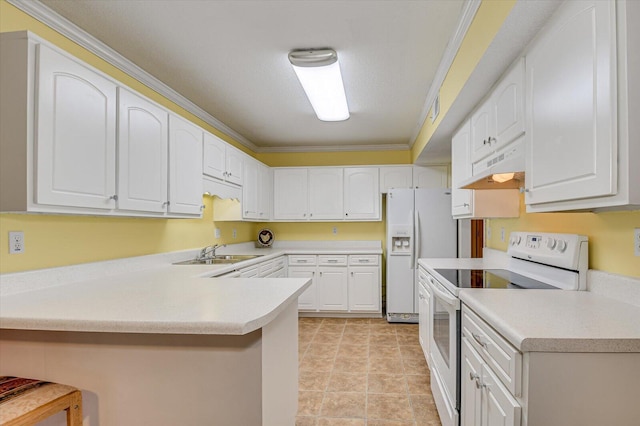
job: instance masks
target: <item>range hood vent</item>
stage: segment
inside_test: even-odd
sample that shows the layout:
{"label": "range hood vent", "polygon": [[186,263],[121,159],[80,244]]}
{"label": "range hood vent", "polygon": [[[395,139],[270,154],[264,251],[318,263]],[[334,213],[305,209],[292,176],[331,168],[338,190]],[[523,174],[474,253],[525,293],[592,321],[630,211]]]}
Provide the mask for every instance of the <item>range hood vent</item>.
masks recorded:
{"label": "range hood vent", "polygon": [[524,150],[524,137],[521,137],[512,143],[485,158],[478,161],[472,165],[472,177],[464,181],[460,182],[459,188],[484,190],[489,189],[518,189],[524,186],[524,171],[525,167]]}
{"label": "range hood vent", "polygon": [[203,188],[204,194],[218,197],[222,199],[231,199],[236,200],[240,202],[242,201],[242,189],[234,185],[222,183],[213,178],[203,177]]}

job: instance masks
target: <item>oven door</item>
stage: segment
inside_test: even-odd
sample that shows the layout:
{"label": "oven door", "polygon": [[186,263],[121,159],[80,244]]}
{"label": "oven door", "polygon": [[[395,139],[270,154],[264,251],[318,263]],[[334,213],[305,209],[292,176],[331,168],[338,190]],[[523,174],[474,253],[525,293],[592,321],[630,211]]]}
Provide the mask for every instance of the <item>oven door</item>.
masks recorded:
{"label": "oven door", "polygon": [[446,290],[437,280],[430,276],[427,280],[431,293],[431,304],[430,308],[431,318],[430,324],[431,328],[429,349],[431,362],[432,376],[431,386],[443,426],[451,425],[458,426],[458,388],[457,384],[459,339],[458,335],[460,315],[460,304],[459,299]]}

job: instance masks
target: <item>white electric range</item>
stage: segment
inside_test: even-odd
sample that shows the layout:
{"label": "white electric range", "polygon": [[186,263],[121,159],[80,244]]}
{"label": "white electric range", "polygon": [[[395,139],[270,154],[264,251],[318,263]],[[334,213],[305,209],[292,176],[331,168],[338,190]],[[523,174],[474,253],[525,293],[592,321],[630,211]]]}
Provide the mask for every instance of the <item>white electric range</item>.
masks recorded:
{"label": "white electric range", "polygon": [[427,359],[431,372],[431,387],[443,426],[458,426],[460,405],[460,363],[461,321],[459,293],[463,288],[486,288],[512,290],[586,290],[586,278],[588,266],[588,238],[582,235],[521,232],[512,232],[507,253],[508,259],[502,262],[476,261],[469,259],[427,259],[419,261],[426,274],[427,290],[429,294],[429,320],[422,323],[427,327],[428,350]]}

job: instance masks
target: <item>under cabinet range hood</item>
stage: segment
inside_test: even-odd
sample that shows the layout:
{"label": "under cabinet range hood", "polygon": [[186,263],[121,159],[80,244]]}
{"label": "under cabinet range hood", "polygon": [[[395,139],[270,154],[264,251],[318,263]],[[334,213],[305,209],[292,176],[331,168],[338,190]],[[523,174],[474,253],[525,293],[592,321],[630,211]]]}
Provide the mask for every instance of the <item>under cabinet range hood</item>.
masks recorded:
{"label": "under cabinet range hood", "polygon": [[237,186],[220,182],[218,180],[206,177],[203,177],[203,190],[205,195],[217,196],[222,199],[231,199],[236,200],[240,202],[242,201],[242,188]]}
{"label": "under cabinet range hood", "polygon": [[525,164],[524,149],[525,151],[524,137],[522,137],[507,146],[472,164],[472,177],[460,182],[460,188],[467,189],[519,189],[524,186],[524,176]]}

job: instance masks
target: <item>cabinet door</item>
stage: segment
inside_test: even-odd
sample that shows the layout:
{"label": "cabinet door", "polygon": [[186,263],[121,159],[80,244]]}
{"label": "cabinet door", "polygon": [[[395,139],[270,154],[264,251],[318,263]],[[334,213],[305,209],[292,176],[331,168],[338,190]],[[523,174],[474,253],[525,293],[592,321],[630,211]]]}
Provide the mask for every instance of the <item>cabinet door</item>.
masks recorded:
{"label": "cabinet door", "polygon": [[90,69],[44,45],[38,45],[36,133],[36,183],[35,202],[39,204],[107,209],[115,209],[116,181],[116,84]]}
{"label": "cabinet door", "polygon": [[491,149],[494,150],[501,148],[519,137],[525,133],[524,112],[524,100],[523,96],[524,86],[524,58],[522,58],[510,69],[493,91],[491,97],[492,109],[493,107],[494,133],[491,135],[496,141],[491,140]]}
{"label": "cabinet door", "polygon": [[489,155],[492,151],[490,137],[493,131],[492,126],[492,104],[491,99],[488,99],[474,112],[471,118],[471,161],[474,163]]}
{"label": "cabinet door", "polygon": [[318,309],[317,292],[317,288],[315,276],[315,267],[289,267],[288,269],[287,276],[291,278],[307,278],[312,279],[312,284],[298,297],[298,308],[301,310],[310,310],[314,311]]}
{"label": "cabinet door", "polygon": [[261,177],[258,162],[249,160],[244,163],[244,184],[242,190],[242,215],[244,219],[255,219],[259,218],[259,199],[260,181]]}
{"label": "cabinet door", "polygon": [[481,373],[482,386],[481,403],[482,426],[519,426],[521,423],[521,407],[515,399],[500,382],[490,369],[487,364],[482,364]]}
{"label": "cabinet door", "polygon": [[615,2],[593,1],[564,2],[526,55],[526,88],[527,142],[526,187],[525,200],[527,205],[616,194],[617,188],[617,115],[615,11]]}
{"label": "cabinet door", "polygon": [[204,132],[203,149],[203,174],[223,180],[225,179],[226,165],[226,148],[227,144],[223,141],[210,133]]}
{"label": "cabinet door", "polygon": [[278,168],[273,171],[274,175],[274,219],[279,220],[294,219],[292,220],[308,219],[308,182],[307,169],[303,168]]}
{"label": "cabinet door", "polygon": [[203,132],[200,128],[181,118],[171,115],[169,125],[169,212],[187,214],[201,214],[203,188],[202,183],[202,160]]}
{"label": "cabinet door", "polygon": [[379,191],[379,181],[378,168],[344,168],[345,193],[344,191],[345,220],[365,219],[374,220],[380,220],[380,213],[381,197]]}
{"label": "cabinet door", "polygon": [[392,188],[411,188],[413,185],[413,167],[407,166],[402,167],[398,166],[399,167],[380,167],[380,187],[381,193],[388,193],[388,190]]}
{"label": "cabinet door", "polygon": [[258,218],[262,220],[269,220],[271,217],[273,194],[273,178],[271,169],[267,166],[260,163],[258,167],[259,174],[258,189]]}
{"label": "cabinet door", "polygon": [[369,311],[376,312],[380,310],[380,271],[378,267],[349,267],[348,297],[349,311]]}
{"label": "cabinet door", "polygon": [[168,181],[168,115],[167,111],[140,96],[120,87],[118,93],[118,207],[122,209],[153,212],[166,212],[168,197],[167,187]]}
{"label": "cabinet door", "polygon": [[346,311],[348,308],[348,292],[347,267],[318,267],[318,279],[317,283],[318,307],[320,310],[341,311]]}
{"label": "cabinet door", "polygon": [[460,426],[476,426],[481,424],[481,399],[480,380],[482,365],[482,360],[478,353],[472,348],[468,341],[466,336],[463,335],[461,342],[461,396],[460,421]]}
{"label": "cabinet door", "polygon": [[226,181],[239,185],[243,185],[243,169],[245,154],[238,150],[230,146],[226,146]]}
{"label": "cabinet door", "polygon": [[461,182],[471,177],[472,173],[470,154],[470,148],[471,138],[470,140],[471,128],[470,121],[467,121],[457,132],[453,137],[451,144],[452,148],[452,214],[455,219],[472,215],[473,211],[473,190],[463,189],[458,188]]}
{"label": "cabinet door", "polygon": [[309,190],[309,217],[313,220],[342,220],[344,211],[343,206],[343,168],[308,168]]}
{"label": "cabinet door", "polygon": [[426,189],[433,188],[448,188],[448,167],[445,165],[435,165],[433,166],[428,166],[424,167],[418,166],[414,166],[413,171],[413,181],[414,187]]}

